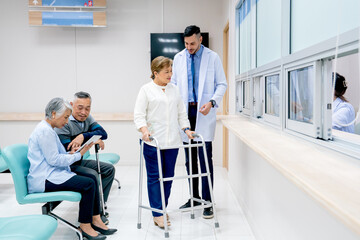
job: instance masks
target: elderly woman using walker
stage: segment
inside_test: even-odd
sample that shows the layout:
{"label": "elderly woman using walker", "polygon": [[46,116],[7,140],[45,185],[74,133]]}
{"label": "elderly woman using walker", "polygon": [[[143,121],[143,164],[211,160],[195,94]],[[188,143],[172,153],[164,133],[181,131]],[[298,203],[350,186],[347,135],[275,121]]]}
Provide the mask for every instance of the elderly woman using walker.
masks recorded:
{"label": "elderly woman using walker", "polygon": [[[151,66],[151,75],[152,81],[142,86],[137,98],[134,111],[134,120],[136,127],[142,134],[142,140],[145,141],[143,150],[147,174],[147,180],[148,196],[151,208],[162,210],[162,205],[160,189],[159,174],[157,158],[157,151],[154,143],[150,141],[149,136],[155,136],[161,147],[175,146],[182,144],[179,127],[186,133],[189,139],[193,139],[192,135],[194,132],[190,130],[190,125],[185,107],[177,87],[170,83],[172,74],[172,60],[163,56],[159,56],[152,61]],[[161,150],[161,160],[163,177],[165,178],[174,176],[175,165],[178,153],[178,148]],[[154,224],[162,228],[164,227],[164,218],[162,213],[152,211]],[[165,204],[167,207],[171,189],[172,181],[165,181],[164,186]],[[170,220],[166,223],[170,226]]]}
{"label": "elderly woman using walker", "polygon": [[92,147],[93,143],[86,146],[78,152],[75,152],[78,148],[69,153],[67,153],[58,136],[53,128],[62,128],[68,121],[68,119],[72,112],[72,106],[62,98],[53,98],[47,105],[45,111],[45,119],[40,122],[30,136],[28,147],[28,158],[30,162],[30,167],[27,179],[29,193],[42,192],[67,191],[80,192],[82,197],[79,204],[79,215],[80,229],[84,237],[90,240],[101,240],[106,238],[106,235],[110,235],[117,231],[116,229],[109,229],[102,221],[100,217],[100,203],[98,187],[96,183],[96,179],[77,175],[71,171],[69,166],[73,163],[77,161]]}

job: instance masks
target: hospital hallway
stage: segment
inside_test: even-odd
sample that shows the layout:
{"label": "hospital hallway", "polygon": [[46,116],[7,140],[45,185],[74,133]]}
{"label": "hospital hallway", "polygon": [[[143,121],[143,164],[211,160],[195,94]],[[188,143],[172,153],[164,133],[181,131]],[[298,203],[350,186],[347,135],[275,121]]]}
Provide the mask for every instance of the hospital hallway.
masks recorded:
{"label": "hospital hallway", "polygon": [[[215,181],[214,194],[218,220],[221,228],[214,228],[214,219],[205,220],[202,216],[202,210],[195,210],[195,219],[190,219],[190,212],[171,212],[171,210],[176,209],[188,200],[189,195],[187,181],[183,179],[174,181],[168,207],[171,224],[169,228],[170,238],[165,238],[163,230],[153,224],[151,213],[147,210],[142,209],[142,228],[137,230],[139,171],[139,167],[134,165],[130,166],[116,165],[116,177],[121,181],[121,189],[117,189],[117,183],[114,181],[109,197],[107,205],[109,214],[110,228],[117,228],[118,232],[111,236],[106,237],[110,240],[125,239],[130,240],[153,240],[157,239],[196,240],[256,240],[244,214],[229,184],[227,177],[227,172],[223,167],[215,166]],[[13,181],[10,173],[0,173],[0,207],[1,217],[14,216],[33,214],[41,214],[41,208],[42,204],[33,204],[19,205],[16,200]],[[78,226],[77,218],[78,208],[78,203],[68,202],[63,202],[55,209],[54,213]],[[62,224],[60,222],[56,231],[51,239],[56,240],[63,240],[78,239],[75,232]],[[176,168],[176,176],[180,176],[186,174],[185,168],[179,162]],[[148,206],[145,176],[145,171],[144,174],[143,203]]]}

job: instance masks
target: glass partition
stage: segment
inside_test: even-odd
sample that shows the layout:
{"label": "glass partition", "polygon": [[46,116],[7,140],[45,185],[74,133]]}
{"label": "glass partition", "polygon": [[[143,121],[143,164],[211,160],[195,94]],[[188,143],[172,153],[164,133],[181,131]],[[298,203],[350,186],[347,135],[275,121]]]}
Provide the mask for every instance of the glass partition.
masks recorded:
{"label": "glass partition", "polygon": [[265,77],[265,113],[271,115],[279,117],[280,105],[280,87],[279,89],[280,84],[279,79],[279,75],[277,74],[278,75],[269,76]]}
{"label": "glass partition", "polygon": [[294,120],[306,123],[313,123],[313,102],[314,94],[313,90],[314,86],[314,82],[313,67],[312,67],[307,67],[300,69],[294,70],[289,72],[288,84],[289,88],[288,92],[289,96],[288,107],[288,119]]}

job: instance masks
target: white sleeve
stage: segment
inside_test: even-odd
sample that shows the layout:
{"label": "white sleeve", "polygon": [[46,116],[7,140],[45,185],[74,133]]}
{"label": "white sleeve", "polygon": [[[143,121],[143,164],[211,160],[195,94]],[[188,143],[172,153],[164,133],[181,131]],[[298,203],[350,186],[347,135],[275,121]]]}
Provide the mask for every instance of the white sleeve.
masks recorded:
{"label": "white sleeve", "polygon": [[176,87],[176,91],[178,112],[178,121],[181,128],[182,129],[186,128],[190,128],[190,123],[188,119],[188,115],[186,111],[186,109],[180,94],[178,87]]}
{"label": "white sleeve", "polygon": [[172,67],[172,72],[171,83],[175,85],[176,87],[177,85],[177,73],[176,68],[177,70],[176,66],[177,68],[177,59],[178,59],[176,55],[175,55]]}
{"label": "white sleeve", "polygon": [[216,53],[215,66],[215,92],[212,98],[211,99],[215,100],[217,105],[220,103],[226,91],[227,85],[226,77],[225,75],[221,61],[218,55]]}
{"label": "white sleeve", "polygon": [[137,130],[138,130],[142,127],[147,126],[146,117],[147,108],[148,104],[148,100],[143,86],[140,90],[136,100],[134,111],[134,122]]}

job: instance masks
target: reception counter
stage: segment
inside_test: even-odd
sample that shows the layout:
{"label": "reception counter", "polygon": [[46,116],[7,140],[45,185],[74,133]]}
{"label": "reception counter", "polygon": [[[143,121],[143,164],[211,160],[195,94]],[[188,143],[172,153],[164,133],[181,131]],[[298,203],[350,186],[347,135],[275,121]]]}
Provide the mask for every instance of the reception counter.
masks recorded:
{"label": "reception counter", "polygon": [[256,235],[261,239],[360,239],[360,160],[352,158],[315,143],[310,142],[277,129],[242,116],[235,115],[223,118],[222,123],[230,131],[229,148],[229,179],[239,201],[247,214]]}

